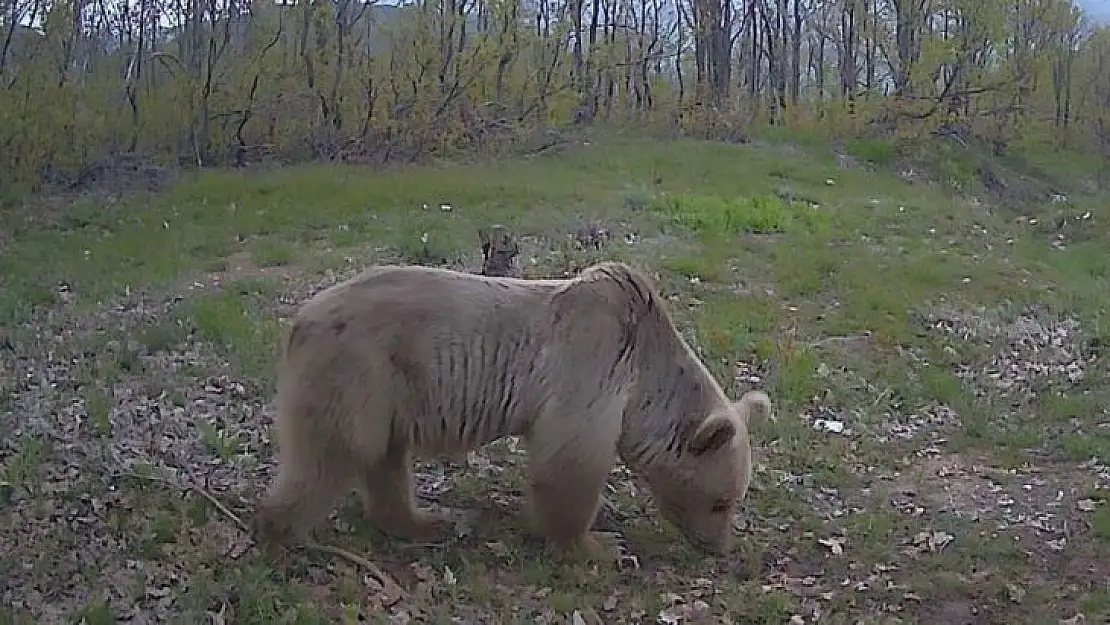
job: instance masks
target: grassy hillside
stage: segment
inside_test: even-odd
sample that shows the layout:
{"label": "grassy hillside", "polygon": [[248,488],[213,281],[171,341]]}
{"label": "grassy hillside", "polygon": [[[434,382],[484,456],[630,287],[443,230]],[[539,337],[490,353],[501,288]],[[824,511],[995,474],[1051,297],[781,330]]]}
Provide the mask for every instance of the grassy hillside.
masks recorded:
{"label": "grassy hillside", "polygon": [[[264,171],[205,172],[157,194],[38,201],[8,212],[0,242],[0,436],[0,623],[27,618],[105,623],[127,618],[248,623],[295,622],[674,622],[872,622],[1052,622],[1082,614],[1092,623],[1110,618],[1110,431],[1108,369],[1101,349],[1107,339],[1107,196],[1095,162],[1041,163],[1034,157],[998,159],[921,150],[933,160],[903,158],[884,143],[856,142],[834,150],[815,141],[760,140],[746,145],[609,138],[528,160],[378,171],[326,165]],[[602,258],[623,259],[654,273],[685,333],[732,396],[755,386],[772,394],[780,420],[756,430],[758,482],[737,519],[737,547],[727,558],[703,559],[653,514],[650,495],[619,468],[610,481],[618,515],[606,523],[623,537],[628,556],[618,567],[560,569],[522,532],[522,454],[507,442],[471,455],[468,468],[426,462],[418,468],[421,497],[472,512],[441,545],[405,545],[365,530],[353,497],[317,536],[379,564],[408,594],[391,598],[361,567],[340,558],[304,552],[286,569],[272,570],[237,525],[272,478],[271,375],[283,322],[303,298],[375,261],[442,264],[474,271],[481,265],[476,228],[502,222],[519,236],[527,275],[563,276]],[[577,245],[575,233],[591,225],[610,234],[598,249]]]}

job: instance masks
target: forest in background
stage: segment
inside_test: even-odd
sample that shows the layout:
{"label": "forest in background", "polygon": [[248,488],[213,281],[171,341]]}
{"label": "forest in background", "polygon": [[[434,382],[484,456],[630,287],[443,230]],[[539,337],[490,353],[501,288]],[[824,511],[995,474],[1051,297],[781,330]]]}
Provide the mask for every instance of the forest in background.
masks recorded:
{"label": "forest in background", "polygon": [[0,189],[36,190],[46,185],[77,186],[93,172],[123,158],[170,166],[213,166],[326,159],[382,165],[462,152],[487,154],[543,150],[569,125],[606,124],[658,136],[691,135],[742,141],[756,127],[778,126],[835,137],[881,138],[912,145],[939,133],[961,143],[975,140],[1000,151],[1022,144],[1110,155],[1110,27],[1094,25],[1071,0],[419,0],[403,4],[343,0],[0,0]]}

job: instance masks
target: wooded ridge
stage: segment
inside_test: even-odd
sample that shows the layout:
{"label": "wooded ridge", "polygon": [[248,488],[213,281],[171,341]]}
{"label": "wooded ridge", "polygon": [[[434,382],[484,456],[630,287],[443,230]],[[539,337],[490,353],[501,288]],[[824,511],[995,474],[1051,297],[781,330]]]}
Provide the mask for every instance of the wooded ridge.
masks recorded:
{"label": "wooded ridge", "polygon": [[558,129],[569,124],[611,123],[669,136],[681,134],[742,140],[754,125],[772,124],[826,134],[911,140],[939,132],[962,142],[974,136],[1001,147],[1018,142],[1106,153],[1110,145],[1110,28],[1094,25],[1071,0],[426,0],[400,5],[341,0],[277,3],[267,0],[0,0],[0,187],[31,190],[47,183],[73,186],[123,158],[162,165],[239,165],[269,159],[289,162],[328,158],[382,164],[456,151],[539,150],[557,141]]}

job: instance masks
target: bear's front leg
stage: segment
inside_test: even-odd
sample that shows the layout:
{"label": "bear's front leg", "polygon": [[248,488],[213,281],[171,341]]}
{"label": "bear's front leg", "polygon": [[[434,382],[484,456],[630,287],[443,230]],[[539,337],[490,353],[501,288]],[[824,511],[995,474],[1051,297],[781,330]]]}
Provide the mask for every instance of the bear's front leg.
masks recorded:
{"label": "bear's front leg", "polygon": [[288,548],[308,537],[312,528],[325,518],[334,502],[351,483],[342,460],[325,459],[291,446],[286,451],[276,481],[258,504],[251,522],[251,528],[255,539],[270,557],[277,558]]}
{"label": "bear's front leg", "polygon": [[367,517],[373,525],[386,534],[406,540],[418,542],[430,542],[442,537],[450,521],[450,512],[417,507],[414,502],[411,457],[407,449],[390,448],[386,456],[369,467],[366,471],[361,491]]}
{"label": "bear's front leg", "polygon": [[531,494],[532,514],[537,530],[546,540],[549,548],[560,557],[574,559],[581,557],[594,561],[615,560],[619,555],[613,545],[601,535],[590,531],[601,500],[601,492],[615,459],[611,454],[592,455],[563,452],[545,456],[542,447],[537,455],[530,452]]}

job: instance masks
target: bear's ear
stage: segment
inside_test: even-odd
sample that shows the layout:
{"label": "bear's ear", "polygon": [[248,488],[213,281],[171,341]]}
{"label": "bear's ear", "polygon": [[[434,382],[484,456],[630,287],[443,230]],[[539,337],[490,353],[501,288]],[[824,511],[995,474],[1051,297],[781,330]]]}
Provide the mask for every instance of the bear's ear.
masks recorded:
{"label": "bear's ear", "polygon": [[717,451],[730,444],[737,432],[736,427],[732,420],[724,416],[713,416],[706,420],[699,428],[687,446],[691,453],[698,456]]}
{"label": "bear's ear", "polygon": [[767,420],[773,423],[777,421],[777,417],[774,413],[769,397],[762,391],[748,391],[738,400],[732,403],[732,408],[743,419],[746,424],[752,424],[753,416],[757,421]]}

